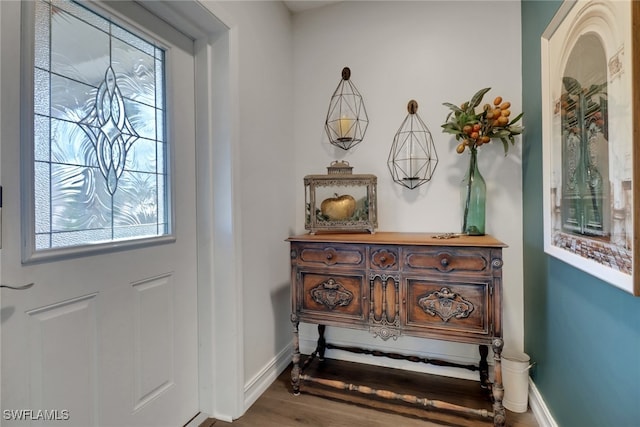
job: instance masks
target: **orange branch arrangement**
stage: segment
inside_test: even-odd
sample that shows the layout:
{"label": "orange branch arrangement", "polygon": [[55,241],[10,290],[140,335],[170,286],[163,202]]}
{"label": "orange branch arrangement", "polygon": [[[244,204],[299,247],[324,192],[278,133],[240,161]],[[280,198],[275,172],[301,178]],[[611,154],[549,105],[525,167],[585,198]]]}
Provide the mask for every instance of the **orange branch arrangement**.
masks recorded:
{"label": "orange branch arrangement", "polygon": [[516,123],[523,117],[524,112],[511,119],[510,102],[503,102],[501,95],[495,98],[492,105],[488,103],[479,108],[484,96],[491,88],[484,88],[474,94],[470,101],[464,103],[460,106],[450,103],[442,103],[451,110],[447,116],[445,123],[441,125],[443,132],[453,134],[458,142],[456,149],[457,153],[463,153],[467,147],[473,152],[479,147],[492,141],[498,139],[502,141],[505,155],[508,153],[509,143],[515,144],[514,136],[522,133],[524,128]]}

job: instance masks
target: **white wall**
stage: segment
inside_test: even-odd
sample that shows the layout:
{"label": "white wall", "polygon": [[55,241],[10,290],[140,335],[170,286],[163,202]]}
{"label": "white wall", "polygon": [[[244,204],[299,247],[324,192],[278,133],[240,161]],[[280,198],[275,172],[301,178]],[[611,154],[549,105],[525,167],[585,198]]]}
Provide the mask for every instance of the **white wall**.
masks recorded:
{"label": "white wall", "polygon": [[[290,233],[304,233],[304,174],[324,173],[331,160],[346,159],[355,167],[355,173],[375,173],[378,177],[379,230],[416,231],[457,231],[459,227],[458,187],[468,160],[454,153],[454,143],[438,129],[447,114],[442,102],[462,102],[483,86],[496,87],[490,93],[510,99],[516,112],[521,104],[520,57],[520,5],[516,2],[346,2],[294,15],[293,19],[280,1],[205,2],[231,28],[229,45],[233,75],[232,91],[233,191],[238,199],[235,214],[235,234],[239,238],[237,282],[227,284],[242,289],[241,315],[242,372],[236,373],[244,388],[245,410],[290,359],[289,251],[285,239]],[[482,147],[479,164],[488,184],[489,198],[487,231],[510,245],[505,251],[505,332],[507,345],[522,349],[522,231],[520,146],[503,158],[501,146]],[[406,103],[413,97],[420,103],[419,113],[433,133],[440,159],[433,181],[411,192],[392,183],[385,165],[391,141],[406,113]],[[330,96],[338,83],[343,65],[351,67],[353,80],[364,96],[371,123],[364,142],[347,154],[329,145],[322,127]],[[330,329],[329,334],[334,340],[425,354],[423,341],[406,337],[390,343],[372,339],[368,333]],[[429,353],[457,360],[477,360],[476,347],[435,342]],[[302,328],[303,345],[310,346],[316,334],[313,327]],[[472,46],[480,37],[492,40],[491,45]],[[402,362],[376,361],[402,367]]]}
{"label": "white wall", "polygon": [[[442,132],[440,127],[448,112],[442,102],[461,104],[481,88],[493,87],[484,100],[490,102],[497,94],[510,101],[514,112],[521,112],[521,31],[519,2],[448,1],[347,1],[295,14],[293,18],[294,124],[296,199],[296,232],[304,233],[304,206],[303,177],[308,174],[323,174],[332,160],[345,159],[354,167],[354,173],[372,173],[378,177],[378,218],[380,231],[415,231],[456,232],[460,230],[459,186],[469,157],[455,153],[455,140]],[[488,184],[487,232],[508,244],[504,252],[504,314],[503,325],[506,347],[522,351],[523,340],[521,140],[505,158],[501,142],[481,147],[479,155],[480,169]],[[392,140],[407,113],[406,105],[411,98],[419,103],[418,113],[432,133],[440,161],[432,181],[414,190],[405,189],[392,181],[386,164]],[[323,128],[330,97],[337,86],[343,66],[351,67],[351,79],[363,96],[369,118],[369,126],[363,142],[346,152],[329,144]],[[427,348],[421,340],[404,337],[395,342],[371,338],[368,333],[328,328],[328,337],[334,341],[356,343],[371,347],[389,347],[399,351],[442,356],[456,360],[477,360],[477,349],[473,346],[434,342]],[[316,336],[314,327],[301,327],[301,344],[307,352]],[[418,367],[412,364],[369,359],[367,361],[436,372],[434,367]],[[361,356],[333,353],[328,356],[364,360]],[[455,375],[460,373],[439,370],[443,373]]]}
{"label": "white wall", "polygon": [[[242,286],[242,329],[245,406],[249,406],[290,361],[291,324],[290,320],[290,272],[289,249],[285,240],[293,230],[297,184],[294,176],[293,129],[291,120],[293,87],[291,18],[288,9],[280,1],[245,1],[241,2],[217,2],[216,9],[223,10],[228,22],[232,22],[232,54],[237,62],[237,132],[235,151],[238,157],[233,191],[239,199],[237,232],[241,234],[239,283],[228,283],[228,286]],[[218,341],[215,345],[226,345]]]}

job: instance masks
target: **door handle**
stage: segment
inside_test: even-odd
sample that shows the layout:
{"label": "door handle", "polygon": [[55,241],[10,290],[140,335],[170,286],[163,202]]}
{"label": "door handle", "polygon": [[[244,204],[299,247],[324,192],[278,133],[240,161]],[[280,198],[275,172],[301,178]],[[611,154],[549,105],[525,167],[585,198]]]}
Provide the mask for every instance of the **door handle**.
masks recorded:
{"label": "door handle", "polygon": [[30,283],[28,284],[27,284],[19,286],[13,286],[1,284],[0,287],[1,288],[6,288],[14,290],[25,290],[31,288],[34,284],[35,283]]}

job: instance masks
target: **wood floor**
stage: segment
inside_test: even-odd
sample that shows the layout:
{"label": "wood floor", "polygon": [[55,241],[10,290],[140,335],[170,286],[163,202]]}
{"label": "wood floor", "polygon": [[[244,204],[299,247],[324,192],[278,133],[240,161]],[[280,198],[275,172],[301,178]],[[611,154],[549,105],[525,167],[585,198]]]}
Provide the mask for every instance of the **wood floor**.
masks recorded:
{"label": "wood floor", "polygon": [[[491,419],[458,415],[450,412],[430,410],[379,399],[372,401],[371,397],[362,396],[358,393],[330,389],[315,385],[304,385],[299,396],[292,396],[290,381],[290,369],[286,369],[241,418],[231,423],[210,419],[199,427],[293,427],[302,426],[325,427],[433,427],[437,426],[460,427],[490,427],[494,424]],[[323,377],[342,377],[346,374],[352,382],[379,388],[413,393],[420,396],[491,411],[491,404],[477,382],[371,366],[327,359],[323,364],[311,365],[307,372],[313,375],[313,370],[322,370]],[[515,413],[507,411],[507,427],[539,427],[530,409],[527,413]]]}

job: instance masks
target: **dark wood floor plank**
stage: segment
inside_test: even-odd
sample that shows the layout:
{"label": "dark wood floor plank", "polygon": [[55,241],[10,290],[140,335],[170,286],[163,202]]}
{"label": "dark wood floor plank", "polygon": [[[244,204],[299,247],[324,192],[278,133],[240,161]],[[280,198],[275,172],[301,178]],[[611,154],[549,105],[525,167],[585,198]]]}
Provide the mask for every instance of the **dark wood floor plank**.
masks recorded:
{"label": "dark wood floor plank", "polygon": [[[232,423],[216,421],[214,427],[371,427],[492,427],[492,420],[479,417],[461,416],[453,412],[429,410],[401,404],[338,390],[305,384],[300,396],[292,396],[289,372],[287,368],[243,416]],[[398,391],[421,394],[430,399],[444,400],[453,403],[492,410],[485,392],[480,389],[479,382],[405,371],[327,359],[322,365],[309,366],[308,373],[322,369],[322,375],[330,377],[341,377],[348,375],[351,382],[362,381],[371,386],[383,387]],[[507,411],[507,427],[539,427],[530,410],[523,414]]]}

